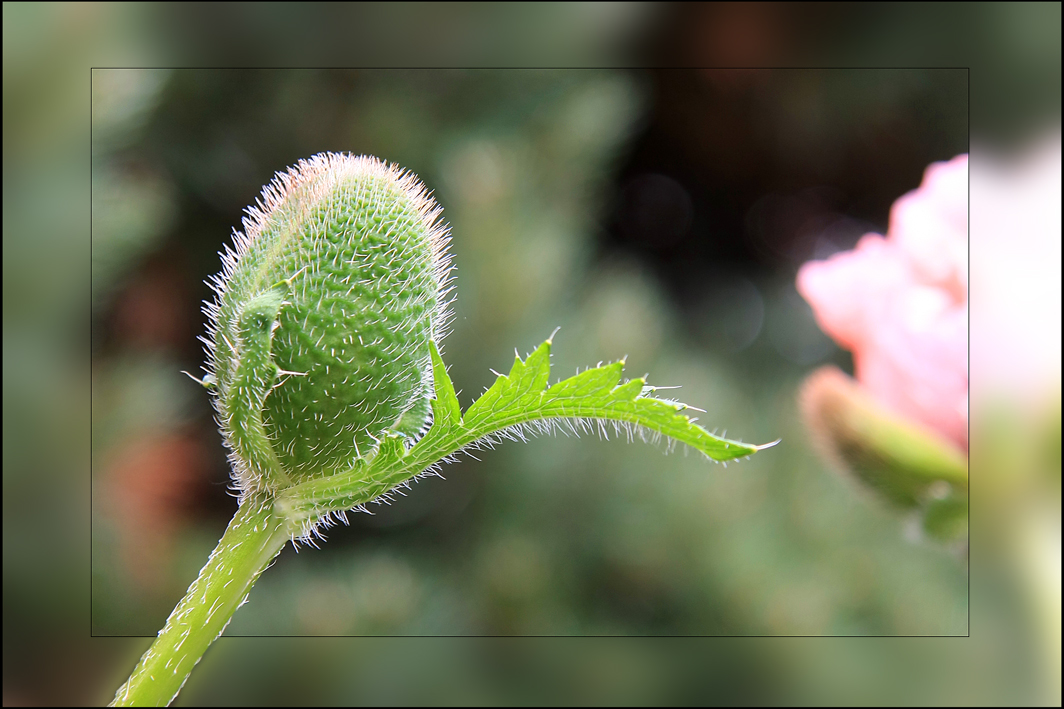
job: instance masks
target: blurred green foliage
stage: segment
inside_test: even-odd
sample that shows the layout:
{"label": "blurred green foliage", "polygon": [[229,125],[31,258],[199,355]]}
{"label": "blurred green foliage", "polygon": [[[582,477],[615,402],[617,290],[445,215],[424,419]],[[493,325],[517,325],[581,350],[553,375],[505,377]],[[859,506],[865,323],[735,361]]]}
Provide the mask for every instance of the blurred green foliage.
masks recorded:
{"label": "blurred green foliage", "polygon": [[[644,104],[641,86],[621,73],[588,71],[270,71],[176,71],[145,139],[180,190],[225,209],[248,201],[271,170],[324,148],[374,154],[411,168],[434,188],[452,228],[457,269],[456,330],[443,342],[465,405],[492,379],[489,367],[505,368],[515,343],[528,349],[559,323],[554,371],[565,373],[578,363],[628,355],[628,369],[666,383],[684,383],[683,396],[708,409],[702,421],[754,441],[782,432],[786,447],[725,469],[700,459],[618,442],[549,440],[511,446],[443,471],[450,480],[421,482],[403,499],[336,532],[319,555],[286,553],[255,590],[254,603],[235,617],[230,634],[964,634],[966,585],[964,571],[933,547],[908,547],[889,517],[854,499],[837,478],[823,476],[794,415],[793,391],[802,369],[762,352],[766,364],[750,372],[686,339],[667,305],[634,261],[593,263],[588,239],[607,195],[605,180]],[[114,608],[102,589],[93,604],[95,632],[152,632],[163,617],[150,605],[140,615],[125,594]],[[99,590],[125,572],[115,550],[98,544],[94,558]],[[184,234],[185,251],[219,249],[221,234]],[[99,511],[96,524],[121,526],[122,521]]]}
{"label": "blurred green foliage", "polygon": [[[457,275],[456,326],[444,345],[464,406],[509,362],[514,344],[528,349],[559,323],[554,371],[569,372],[579,363],[627,355],[631,372],[652,372],[655,382],[683,384],[683,396],[708,410],[700,420],[753,441],[782,435],[783,447],[724,469],[703,459],[615,441],[551,439],[512,445],[444,469],[445,478],[418,482],[407,497],[332,532],[321,552],[285,552],[226,631],[231,635],[574,635],[772,635],[965,634],[966,570],[940,548],[906,542],[892,518],[824,470],[807,445],[792,401],[803,371],[758,341],[740,356],[762,362],[755,368],[690,341],[652,279],[632,260],[592,261],[590,238],[607,194],[607,178],[645,104],[645,87],[622,73],[595,71],[187,71],[175,72],[148,127],[141,154],[153,155],[181,195],[215,219],[232,222],[272,171],[324,148],[374,154],[412,169],[434,188],[453,230]],[[107,448],[96,450],[93,632],[152,634],[210,549],[210,530],[225,519],[198,522],[194,511],[174,523],[176,537],[134,557],[167,552],[178,569],[136,594],[122,536],[146,543],[134,512],[109,512]],[[216,268],[211,256],[227,233],[202,219],[181,221],[174,234],[185,261]],[[96,355],[103,368],[125,345],[114,331]],[[187,701],[195,701],[195,686],[214,687],[209,674],[192,680]],[[172,366],[169,378],[204,396]],[[208,432],[205,443],[220,460],[219,441]],[[175,356],[196,358],[195,350],[180,348]]]}

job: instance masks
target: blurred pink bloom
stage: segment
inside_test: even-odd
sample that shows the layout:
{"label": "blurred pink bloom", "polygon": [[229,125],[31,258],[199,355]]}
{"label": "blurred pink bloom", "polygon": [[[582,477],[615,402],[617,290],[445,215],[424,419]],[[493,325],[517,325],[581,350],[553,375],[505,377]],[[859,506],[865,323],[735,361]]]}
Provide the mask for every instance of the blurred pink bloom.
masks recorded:
{"label": "blurred pink bloom", "polygon": [[854,250],[802,265],[797,278],[797,289],[812,306],[820,327],[841,345],[853,353],[856,379],[881,403],[909,419],[919,421],[967,449],[968,387],[968,235],[968,157],[964,155],[927,167],[921,187],[899,198],[892,207],[887,235],[865,234]]}
{"label": "blurred pink bloom", "polygon": [[1059,129],[1039,140],[1016,159],[978,154],[971,176],[972,212],[971,244],[972,292],[971,348],[972,389],[981,406],[988,406],[990,398],[1002,398],[1036,410],[1060,395],[1061,349],[1061,142]]}

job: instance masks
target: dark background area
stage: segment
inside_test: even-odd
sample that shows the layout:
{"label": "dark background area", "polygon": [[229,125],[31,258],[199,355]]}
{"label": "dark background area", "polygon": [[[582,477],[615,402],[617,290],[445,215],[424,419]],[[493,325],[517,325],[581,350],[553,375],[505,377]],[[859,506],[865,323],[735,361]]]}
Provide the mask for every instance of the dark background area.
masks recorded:
{"label": "dark background area", "polygon": [[605,237],[600,241],[603,254],[620,249],[651,265],[680,306],[706,297],[706,273],[714,269],[735,270],[755,276],[797,266],[809,259],[852,247],[864,232],[885,232],[891,203],[918,182],[929,164],[967,151],[967,71],[839,70],[834,71],[717,69],[687,70],[661,69],[645,72],[644,80],[653,87],[653,104],[643,130],[632,142],[631,155],[619,169]]}

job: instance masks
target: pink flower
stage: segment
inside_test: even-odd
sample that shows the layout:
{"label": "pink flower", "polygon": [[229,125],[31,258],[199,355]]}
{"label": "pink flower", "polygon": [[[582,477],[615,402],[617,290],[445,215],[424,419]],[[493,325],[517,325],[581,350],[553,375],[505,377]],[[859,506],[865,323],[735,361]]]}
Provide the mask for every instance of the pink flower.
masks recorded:
{"label": "pink flower", "polygon": [[967,448],[968,386],[968,283],[967,256],[968,158],[964,154],[948,162],[931,164],[919,189],[902,196],[892,207],[887,235],[865,234],[854,250],[802,265],[797,277],[797,289],[812,306],[820,327],[841,345],[853,353],[856,378],[876,400],[903,416],[922,423]]}
{"label": "pink flower", "polygon": [[1061,371],[1061,254],[1061,138],[1058,130],[1040,139],[1016,157],[1000,158],[988,152],[977,159],[971,174],[972,213],[971,252],[972,283],[971,358],[972,391],[981,408],[989,405],[991,400],[1007,400],[1036,412],[1056,398],[1059,407]]}

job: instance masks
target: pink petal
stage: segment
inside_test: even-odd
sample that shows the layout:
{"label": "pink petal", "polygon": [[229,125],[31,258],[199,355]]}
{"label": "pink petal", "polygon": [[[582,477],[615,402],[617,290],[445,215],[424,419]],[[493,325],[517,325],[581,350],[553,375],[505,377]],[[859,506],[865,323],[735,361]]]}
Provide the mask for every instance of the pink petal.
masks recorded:
{"label": "pink petal", "polygon": [[797,276],[797,289],[812,306],[820,327],[841,345],[854,353],[856,379],[880,402],[903,415],[926,424],[967,448],[968,343],[967,268],[967,218],[968,172],[967,155],[928,167],[921,187],[900,198],[893,207],[887,238],[872,234],[864,236],[853,251],[837,254],[826,261],[804,263]]}

